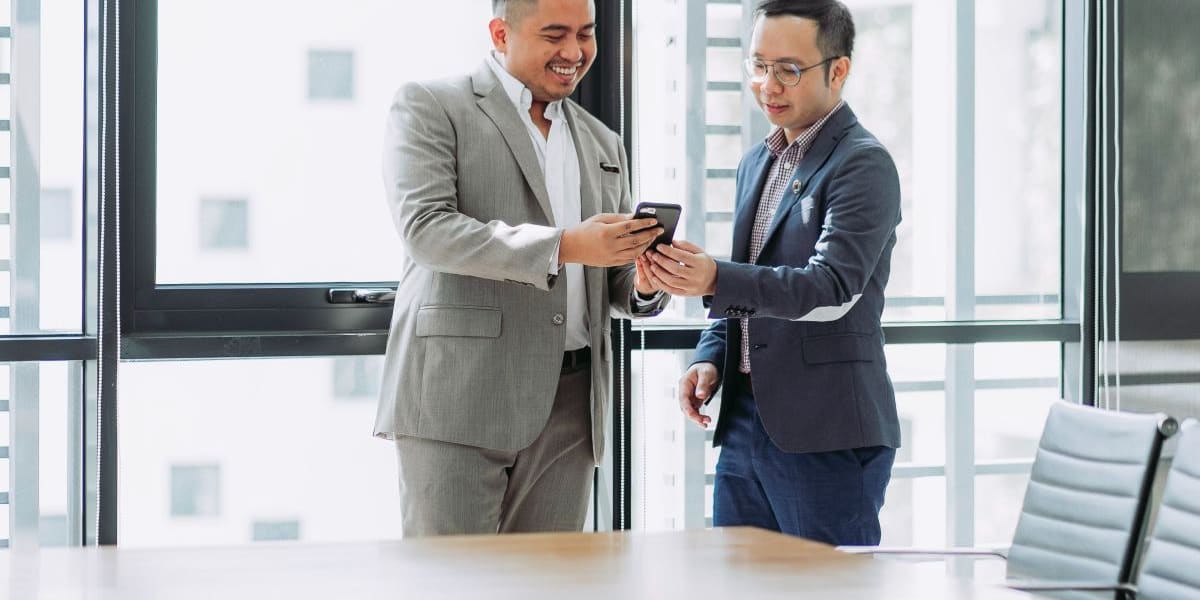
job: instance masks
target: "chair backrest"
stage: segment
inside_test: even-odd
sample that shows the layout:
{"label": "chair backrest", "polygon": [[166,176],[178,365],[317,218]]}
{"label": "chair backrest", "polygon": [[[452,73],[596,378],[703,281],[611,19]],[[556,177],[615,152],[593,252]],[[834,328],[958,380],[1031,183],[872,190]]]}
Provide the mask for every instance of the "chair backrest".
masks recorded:
{"label": "chair backrest", "polygon": [[1168,473],[1162,500],[1137,582],[1139,599],[1155,600],[1162,599],[1200,599],[1200,422],[1189,420],[1184,423],[1174,459]]}
{"label": "chair backrest", "polygon": [[[1146,510],[1163,441],[1178,428],[1175,420],[1162,414],[1123,413],[1058,402],[1051,407],[1037,451],[1006,568],[1009,579],[1071,580],[1128,583],[1145,524]],[[1062,597],[1102,597],[1080,592]]]}

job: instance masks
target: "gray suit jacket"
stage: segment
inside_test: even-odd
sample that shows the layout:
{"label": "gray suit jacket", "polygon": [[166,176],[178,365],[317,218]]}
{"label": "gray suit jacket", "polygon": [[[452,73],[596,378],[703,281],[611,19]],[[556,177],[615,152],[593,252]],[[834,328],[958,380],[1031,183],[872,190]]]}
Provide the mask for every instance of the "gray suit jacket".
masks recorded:
{"label": "gray suit jacket", "polygon": [[[757,261],[748,264],[749,239],[773,156],[762,142],[746,153],[738,168],[732,262],[718,261],[717,289],[708,301],[712,317],[721,318],[702,334],[694,361],[709,361],[723,368],[723,380],[729,384],[737,382],[741,337],[739,318],[749,317],[753,395],[765,430],[776,445],[788,452],[830,451],[880,445],[899,448],[900,435],[894,391],[888,375],[880,320],[900,215],[900,189],[896,168],[887,150],[860,124],[848,104],[832,115],[798,165],[777,209]],[[723,440],[725,420],[719,417],[713,443]],[[726,385],[725,398],[738,392]]]}
{"label": "gray suit jacket", "polygon": [[[565,344],[567,300],[566,271],[555,277],[547,276],[562,231],[554,226],[543,174],[527,131],[495,74],[484,63],[470,76],[405,85],[394,97],[385,134],[384,175],[388,202],[406,251],[389,334],[375,435],[387,438],[403,435],[513,452],[528,446],[545,427],[555,396]],[[569,99],[564,107],[580,160],[582,219],[601,212],[631,212],[626,156],[618,136]],[[632,266],[584,269],[592,361],[593,450],[597,460],[602,456],[611,367],[610,315],[631,317],[634,270]],[[668,299],[664,298],[638,317],[657,314]],[[619,166],[619,173],[600,164]]]}

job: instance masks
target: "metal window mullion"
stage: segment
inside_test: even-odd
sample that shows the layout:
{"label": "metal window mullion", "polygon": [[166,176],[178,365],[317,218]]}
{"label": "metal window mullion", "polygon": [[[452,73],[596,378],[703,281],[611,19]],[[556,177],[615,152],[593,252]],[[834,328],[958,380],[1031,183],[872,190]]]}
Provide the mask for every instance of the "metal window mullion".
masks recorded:
{"label": "metal window mullion", "polygon": [[[1061,48],[1063,79],[1060,115],[1062,122],[1060,151],[1063,164],[1061,172],[1062,212],[1061,243],[1061,316],[1065,319],[1077,320],[1084,323],[1079,341],[1062,344],[1062,375],[1061,394],[1063,398],[1076,403],[1086,403],[1090,397],[1091,362],[1090,329],[1094,324],[1089,308],[1091,296],[1090,257],[1091,238],[1089,229],[1092,201],[1089,173],[1091,134],[1088,120],[1093,111],[1089,102],[1088,85],[1092,50],[1090,43],[1089,7],[1087,2],[1063,2],[1063,39]],[[1065,107],[1084,107],[1084,110],[1066,110]]]}
{"label": "metal window mullion", "polygon": [[[975,81],[975,0],[957,0],[955,19],[955,55],[954,192],[950,208],[953,229],[950,233],[953,254],[947,300],[948,317],[955,321],[969,321],[975,318]],[[954,344],[946,348],[946,455],[947,543],[951,546],[971,546],[974,541],[974,445],[975,441],[974,388],[974,345]],[[970,565],[953,562],[947,566],[954,571],[969,569]]]}
{"label": "metal window mullion", "polygon": [[975,467],[975,476],[981,476],[1008,475],[1020,475],[1027,474],[1031,471],[1034,459],[1015,459],[980,461]]}
{"label": "metal window mullion", "polygon": [[[118,498],[117,425],[116,405],[120,334],[119,307],[120,274],[119,263],[119,234],[120,144],[119,115],[131,107],[122,104],[119,91],[130,72],[121,73],[121,47],[132,42],[122,37],[120,19],[127,7],[118,0],[102,0],[100,9],[99,98],[99,172],[97,214],[98,231],[97,264],[97,304],[96,324],[98,343],[98,358],[85,378],[85,385],[93,386],[95,397],[95,419],[88,419],[88,453],[95,458],[95,497],[95,543],[102,545],[115,545],[117,541]],[[152,3],[146,3],[143,10],[153,10]],[[153,56],[153,50],[144,48],[140,50]],[[137,29],[130,26],[127,30],[131,36]]]}
{"label": "metal window mullion", "polygon": [[[12,331],[22,333],[40,330],[39,298],[40,280],[40,75],[41,61],[40,0],[14,0],[11,5],[11,112],[10,155],[11,199],[11,305],[10,320]],[[13,363],[10,367],[10,422],[12,445],[10,457],[10,544],[13,549],[35,548],[39,545],[40,489],[40,399],[39,362]]]}
{"label": "metal window mullion", "polygon": [[616,369],[614,373],[614,418],[612,422],[613,434],[613,506],[612,513],[614,530],[626,530],[631,528],[632,494],[630,489],[631,479],[630,434],[632,425],[630,415],[632,391],[632,347],[631,343],[632,331],[629,320],[622,319],[614,321],[614,341]]}
{"label": "metal window mullion", "polygon": [[[619,387],[618,418],[614,419],[614,443],[619,453],[615,456],[613,502],[613,528],[621,530],[631,529],[632,503],[631,415],[632,381],[632,349],[630,342],[631,328],[628,320],[618,320],[616,333],[619,343]],[[620,119],[619,132],[626,146],[627,155],[636,156],[632,145],[636,136],[627,130],[627,124],[636,122],[632,113],[633,94],[629,88],[629,79],[625,77],[625,65],[627,60],[632,64],[633,45],[632,28],[632,3],[622,0],[616,4],[618,12],[616,34],[618,39],[620,71],[612,85],[619,90],[618,98]]]}
{"label": "metal window mullion", "polygon": [[1098,169],[1095,151],[1098,136],[1097,120],[1098,113],[1098,77],[1097,66],[1099,62],[1098,11],[1098,0],[1088,0],[1080,3],[1083,7],[1082,24],[1083,65],[1084,107],[1084,194],[1080,226],[1083,241],[1080,283],[1080,313],[1079,320],[1081,324],[1079,360],[1079,399],[1082,404],[1095,405],[1096,377],[1096,348],[1094,343],[1096,327],[1095,298],[1096,294],[1095,273],[1097,265],[1095,251],[1097,240],[1095,227],[1098,185],[1097,177]]}
{"label": "metal window mullion", "polygon": [[69,546],[82,546],[85,538],[84,519],[85,488],[84,481],[85,472],[84,463],[84,422],[85,414],[84,407],[83,378],[84,369],[83,364],[68,364],[67,409],[67,421],[64,425],[67,450],[67,479],[65,488],[67,492],[66,504],[67,536],[64,541]]}
{"label": "metal window mullion", "polygon": [[75,373],[79,389],[70,396],[76,404],[70,409],[80,422],[70,430],[75,431],[77,447],[71,449],[72,464],[77,463],[77,487],[73,489],[71,501],[77,502],[78,508],[68,512],[78,518],[78,522],[69,522],[70,530],[68,543],[72,545],[95,545],[97,541],[96,499],[99,481],[95,475],[98,462],[96,446],[97,433],[99,330],[98,210],[99,206],[99,122],[101,117],[99,64],[100,0],[85,0],[83,30],[86,41],[84,54],[83,151],[83,196],[82,250],[80,258],[84,266],[81,284],[84,292],[81,308],[82,331],[93,340],[93,355],[83,361]]}
{"label": "metal window mullion", "polygon": [[[687,67],[681,83],[684,87],[683,99],[685,104],[683,129],[684,163],[680,170],[684,175],[686,205],[684,211],[684,235],[702,247],[707,245],[706,209],[705,200],[706,180],[710,175],[707,165],[706,141],[707,121],[706,107],[708,86],[707,75],[707,5],[703,2],[686,2],[683,7],[685,28],[683,35],[684,60]],[[702,318],[705,312],[699,298],[684,299],[684,312],[688,317]]]}
{"label": "metal window mullion", "polygon": [[[770,131],[771,126],[759,108],[753,95],[749,93],[742,93],[742,140],[743,148],[749,148],[763,140]],[[755,18],[755,12],[760,0],[741,0],[742,10],[742,46],[745,50],[744,54],[748,56],[750,52],[752,35]],[[742,77],[743,86],[747,83],[747,77],[743,72]]]}

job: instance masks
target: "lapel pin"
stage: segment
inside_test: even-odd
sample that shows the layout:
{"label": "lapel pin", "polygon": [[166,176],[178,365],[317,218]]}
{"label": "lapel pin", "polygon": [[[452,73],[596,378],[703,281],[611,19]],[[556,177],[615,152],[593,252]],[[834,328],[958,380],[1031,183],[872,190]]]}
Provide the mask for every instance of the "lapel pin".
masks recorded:
{"label": "lapel pin", "polygon": [[797,179],[793,181],[792,189],[794,194],[799,194],[801,189],[801,181]]}

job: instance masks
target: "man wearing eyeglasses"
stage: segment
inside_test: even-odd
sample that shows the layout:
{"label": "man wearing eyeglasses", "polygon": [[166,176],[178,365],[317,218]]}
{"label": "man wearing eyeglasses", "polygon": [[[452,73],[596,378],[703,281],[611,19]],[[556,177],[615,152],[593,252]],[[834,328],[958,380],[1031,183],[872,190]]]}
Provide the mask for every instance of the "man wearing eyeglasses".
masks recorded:
{"label": "man wearing eyeglasses", "polygon": [[679,381],[679,401],[686,416],[706,428],[712,418],[701,410],[721,385],[725,385],[713,443],[722,446],[714,490],[714,526],[753,525],[834,544],[876,545],[881,535],[878,518],[900,436],[894,392],[887,370],[880,321],[900,211],[900,189],[896,168],[887,150],[863,126],[840,96],[851,71],[854,25],[847,7],[835,0],[766,0],[757,7],[749,59],[745,60],[750,92],[775,130],[745,154],[737,171],[732,261],[716,261],[687,241],[658,247],[637,262],[655,285],[679,296],[703,296],[715,322],[703,333],[692,365]]}
{"label": "man wearing eyeglasses", "polygon": [[384,174],[389,204],[406,250],[389,334],[375,435],[395,441],[398,462],[402,531],[405,537],[452,534],[581,530],[587,513],[595,465],[603,454],[608,385],[611,378],[610,311],[628,317],[657,315],[669,299],[637,274],[631,262],[663,231],[653,219],[632,219],[625,155],[619,136],[569,98],[597,55],[593,0],[493,0],[493,18],[488,25],[494,49],[473,73],[431,82],[411,82],[398,91],[389,114],[384,153]]}

